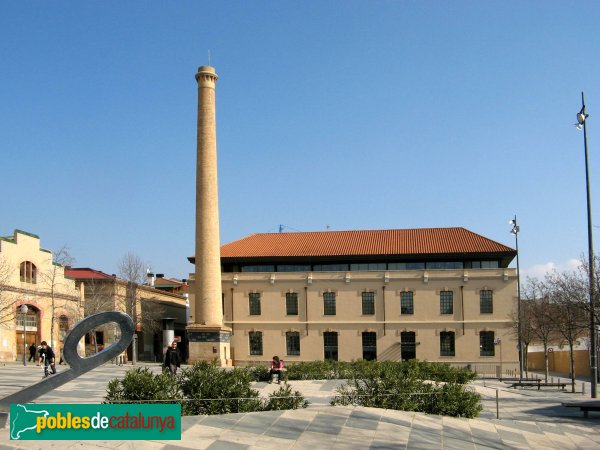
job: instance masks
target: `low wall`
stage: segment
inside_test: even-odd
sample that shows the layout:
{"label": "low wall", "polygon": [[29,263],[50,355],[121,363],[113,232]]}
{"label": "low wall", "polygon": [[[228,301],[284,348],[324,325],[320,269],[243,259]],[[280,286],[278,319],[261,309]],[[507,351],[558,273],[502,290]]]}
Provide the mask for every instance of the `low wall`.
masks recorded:
{"label": "low wall", "polygon": [[[556,372],[564,374],[570,374],[570,358],[568,350],[561,350],[548,352],[548,366],[550,372]],[[591,372],[590,371],[589,354],[587,350],[574,350],[575,372],[576,375],[584,375],[589,376]],[[544,371],[544,352],[529,352],[527,356],[528,360],[528,370]]]}

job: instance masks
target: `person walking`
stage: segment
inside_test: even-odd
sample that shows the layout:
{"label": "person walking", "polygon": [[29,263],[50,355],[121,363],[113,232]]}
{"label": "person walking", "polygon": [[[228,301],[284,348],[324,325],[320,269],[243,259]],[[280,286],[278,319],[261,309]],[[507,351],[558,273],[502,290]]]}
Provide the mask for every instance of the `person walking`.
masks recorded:
{"label": "person walking", "polygon": [[37,349],[34,343],[33,345],[33,342],[29,348],[29,353],[30,355],[28,361],[30,362],[35,361],[35,357]]}
{"label": "person walking", "polygon": [[48,369],[50,367],[52,374],[56,374],[55,359],[55,354],[51,347],[49,346],[46,341],[41,341],[41,348],[39,351],[39,363],[44,364],[44,377],[49,376]]}
{"label": "person walking", "polygon": [[164,357],[163,367],[169,371],[173,375],[175,375],[181,363],[179,353],[177,349],[177,342],[173,341],[170,347],[168,347],[165,353],[165,359]]}

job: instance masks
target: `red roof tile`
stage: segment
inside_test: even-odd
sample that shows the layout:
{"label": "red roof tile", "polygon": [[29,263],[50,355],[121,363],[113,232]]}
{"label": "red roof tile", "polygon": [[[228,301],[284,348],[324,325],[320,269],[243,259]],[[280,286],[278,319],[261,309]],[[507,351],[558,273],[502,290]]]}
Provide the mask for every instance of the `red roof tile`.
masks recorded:
{"label": "red roof tile", "polygon": [[88,268],[65,268],[65,276],[76,279],[96,279],[115,278],[103,272]]}
{"label": "red roof tile", "polygon": [[221,246],[221,258],[286,257],[386,255],[414,255],[484,253],[515,253],[513,249],[484,237],[461,227],[453,228],[436,228],[344,231],[302,232],[255,234]]}

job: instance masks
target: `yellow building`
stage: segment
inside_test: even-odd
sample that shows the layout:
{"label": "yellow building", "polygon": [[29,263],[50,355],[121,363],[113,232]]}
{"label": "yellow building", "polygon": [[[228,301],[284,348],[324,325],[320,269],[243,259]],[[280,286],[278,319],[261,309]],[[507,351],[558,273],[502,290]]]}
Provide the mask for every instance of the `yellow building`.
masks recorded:
{"label": "yellow building", "polygon": [[[75,323],[83,318],[84,295],[82,290],[77,289],[74,281],[65,277],[64,267],[53,262],[52,251],[40,248],[40,237],[20,230],[15,230],[13,236],[0,238],[0,361],[9,361],[22,360],[24,349],[33,344],[37,346],[43,340],[47,341],[59,356],[63,340],[67,332]],[[27,308],[27,313],[23,315],[22,308],[24,304]]]}
{"label": "yellow building", "polygon": [[[113,275],[89,268],[68,268],[65,273],[77,282],[85,290],[86,300],[85,316],[105,311],[121,311],[130,315],[136,323],[136,330],[134,342],[128,349],[126,359],[130,361],[133,359],[133,345],[135,345],[136,359],[146,361],[161,361],[164,347],[163,338],[163,319],[170,318],[174,327],[169,334],[171,341],[175,338],[182,342],[180,350],[185,360],[187,343],[185,334],[187,298],[184,292],[187,287],[186,283],[161,277],[157,280],[153,277],[149,279],[148,284],[135,284]],[[110,325],[103,325],[95,330],[93,334],[85,336],[86,350],[87,354],[92,354],[120,338],[118,328]],[[159,280],[160,289],[155,284]]]}
{"label": "yellow building", "polygon": [[[517,286],[516,271],[507,267],[516,254],[515,250],[462,228],[434,228],[428,229],[255,234],[221,247],[223,324],[231,328],[231,358],[235,364],[263,363],[276,354],[288,362],[330,359],[345,361],[359,359],[397,360],[418,359],[471,367],[483,373],[502,374],[518,373],[517,341],[513,331]],[[194,290],[191,286],[190,304],[194,304]]]}

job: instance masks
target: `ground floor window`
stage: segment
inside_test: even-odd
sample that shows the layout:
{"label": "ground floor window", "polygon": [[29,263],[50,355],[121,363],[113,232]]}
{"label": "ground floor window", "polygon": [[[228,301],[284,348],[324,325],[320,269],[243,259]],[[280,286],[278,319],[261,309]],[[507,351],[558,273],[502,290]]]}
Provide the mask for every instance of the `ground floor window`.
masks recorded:
{"label": "ground floor window", "polygon": [[401,357],[402,361],[407,361],[412,359],[416,359],[416,332],[401,332]]}
{"label": "ground floor window", "polygon": [[363,332],[362,337],[363,359],[368,361],[377,359],[376,336],[376,332]]}
{"label": "ground floor window", "polygon": [[480,356],[495,356],[494,337],[494,331],[480,331]]}
{"label": "ground floor window", "polygon": [[257,331],[255,332],[249,332],[249,343],[250,355],[263,355],[263,345],[262,332]]}
{"label": "ground floor window", "polygon": [[440,356],[455,356],[455,332],[440,332]]}
{"label": "ground floor window", "polygon": [[337,332],[326,332],[323,334],[324,342],[324,360],[338,360],[338,336]]}
{"label": "ground floor window", "polygon": [[286,332],[286,341],[287,355],[296,356],[300,355],[300,336],[299,332]]}

